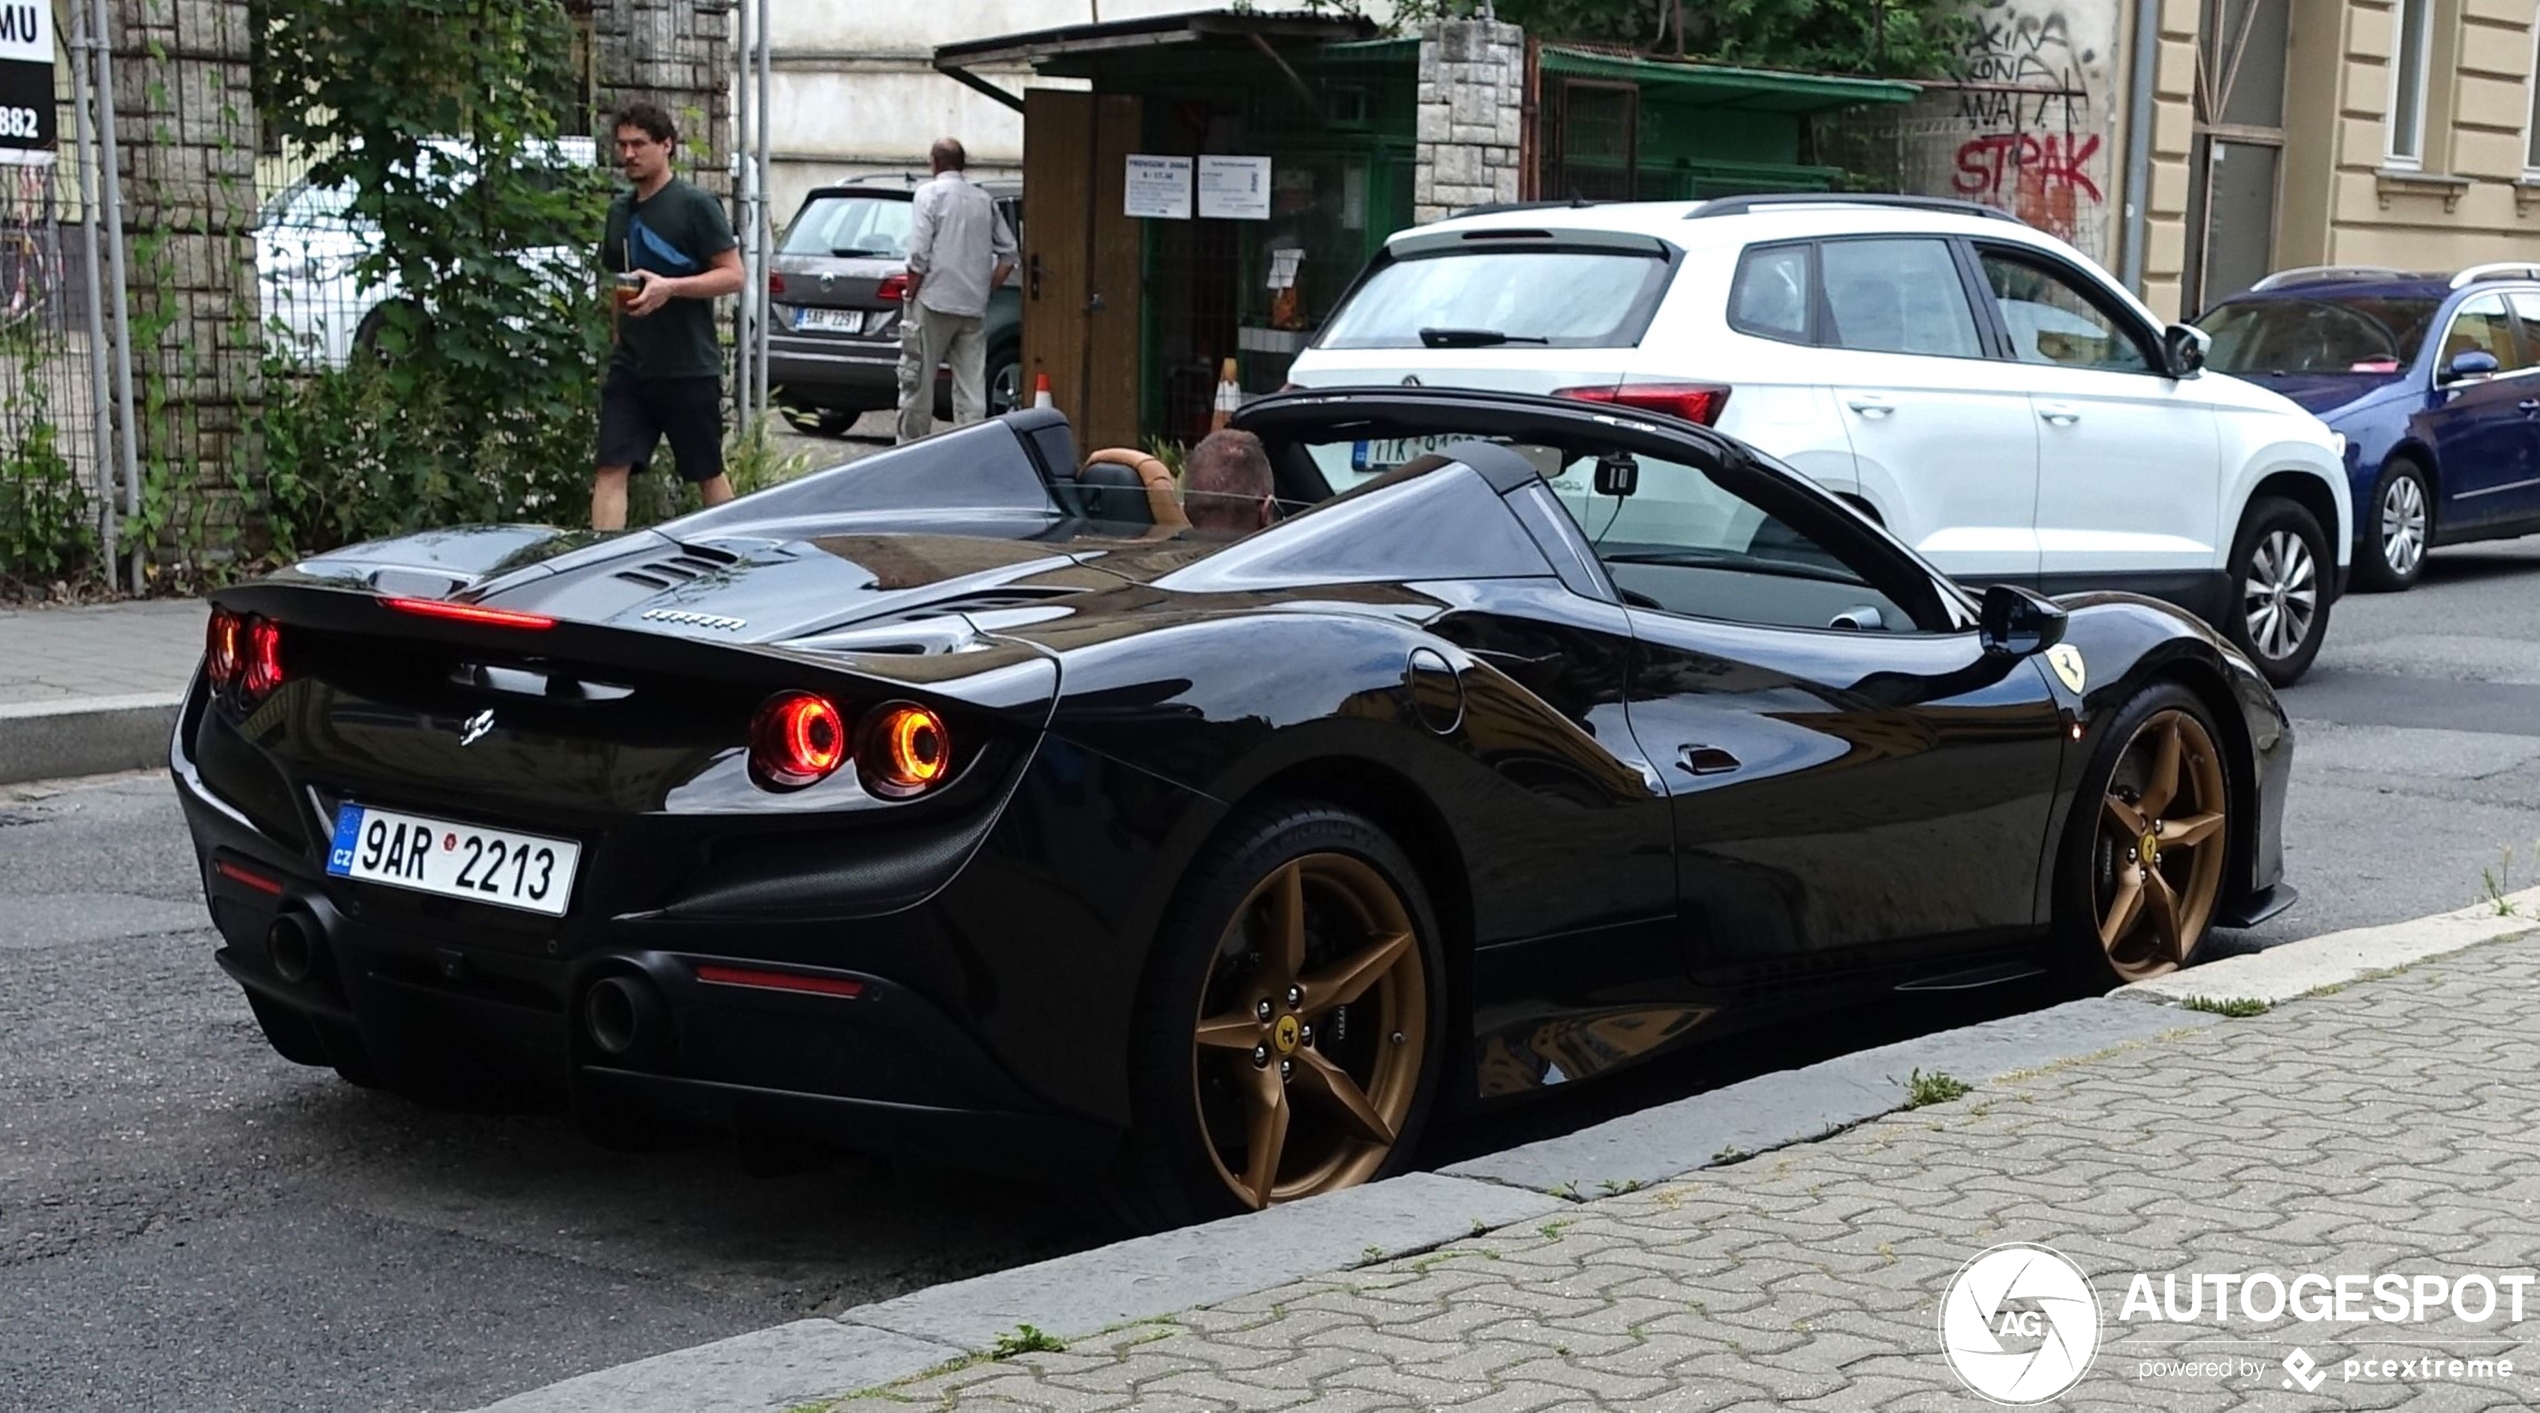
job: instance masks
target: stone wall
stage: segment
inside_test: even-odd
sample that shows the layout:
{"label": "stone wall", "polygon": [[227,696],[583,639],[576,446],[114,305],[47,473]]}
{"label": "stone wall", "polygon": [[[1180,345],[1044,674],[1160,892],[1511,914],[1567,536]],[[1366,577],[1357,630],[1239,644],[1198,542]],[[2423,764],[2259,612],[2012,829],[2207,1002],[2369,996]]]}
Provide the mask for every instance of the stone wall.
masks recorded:
{"label": "stone wall", "polygon": [[593,7],[594,79],[601,116],[595,130],[605,155],[610,134],[604,130],[606,112],[637,96],[654,100],[670,111],[681,132],[680,172],[701,187],[727,199],[733,191],[732,167],[733,0],[595,0]]}
{"label": "stone wall", "polygon": [[256,120],[250,94],[251,28],[247,0],[113,0],[110,18],[128,277],[138,456],[146,486],[165,509],[160,548],[231,545],[252,511],[237,491],[238,472],[257,462],[253,430],[261,421],[262,391],[254,240]]}
{"label": "stone wall", "polygon": [[1434,22],[1423,29],[1420,44],[1414,186],[1415,222],[1429,223],[1466,206],[1520,199],[1525,71],[1524,34],[1517,26],[1489,20],[1467,19]]}

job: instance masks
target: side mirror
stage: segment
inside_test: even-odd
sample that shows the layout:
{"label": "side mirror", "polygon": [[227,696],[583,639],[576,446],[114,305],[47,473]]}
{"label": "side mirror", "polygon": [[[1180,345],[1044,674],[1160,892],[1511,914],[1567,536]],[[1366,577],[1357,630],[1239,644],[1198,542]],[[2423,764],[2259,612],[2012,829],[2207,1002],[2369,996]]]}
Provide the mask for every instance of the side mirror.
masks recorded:
{"label": "side mirror", "polygon": [[2441,380],[2448,382],[2493,374],[2500,370],[2500,362],[2492,353],[2479,349],[2468,349],[2455,354],[2445,366]]}
{"label": "side mirror", "polygon": [[2210,336],[2192,324],[2173,323],[2164,331],[2163,344],[2170,376],[2179,378],[2194,377],[2204,367],[2211,343]]}
{"label": "side mirror", "polygon": [[2040,653],[2062,641],[2068,624],[2068,613],[2060,606],[2035,592],[2009,584],[1994,584],[1983,592],[1980,615],[1980,640],[1987,654],[2020,658]]}

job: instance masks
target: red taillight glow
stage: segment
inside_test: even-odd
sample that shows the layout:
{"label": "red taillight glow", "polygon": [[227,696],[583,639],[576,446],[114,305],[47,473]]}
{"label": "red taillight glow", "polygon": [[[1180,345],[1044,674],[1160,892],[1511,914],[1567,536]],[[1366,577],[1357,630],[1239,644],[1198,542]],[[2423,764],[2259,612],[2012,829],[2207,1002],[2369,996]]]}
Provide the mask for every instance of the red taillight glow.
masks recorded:
{"label": "red taillight glow", "polygon": [[837,707],[823,697],[803,692],[789,692],[770,699],[759,711],[752,725],[750,757],[753,771],[762,784],[777,789],[800,789],[832,774],[848,757],[847,725]]}
{"label": "red taillight glow", "polygon": [[248,623],[241,686],[249,699],[262,699],[285,681],[280,627],[269,620],[257,618]]}
{"label": "red taillight glow", "polygon": [[882,279],[876,287],[874,297],[886,303],[897,303],[905,300],[908,289],[908,279],[905,273],[895,273]]}
{"label": "red taillight glow", "polygon": [[549,616],[447,601],[390,597],[380,600],[389,608],[414,615],[491,626],[528,630],[545,630],[555,626],[556,620]]}
{"label": "red taillight glow", "polygon": [[785,278],[781,272],[771,271],[768,276],[767,286],[770,296],[782,297],[786,290]]}
{"label": "red taillight glow", "polygon": [[899,799],[914,795],[939,785],[949,774],[952,756],[948,731],[939,715],[929,709],[912,703],[892,703],[874,712],[866,727],[866,746],[861,758],[867,786],[878,794]]}
{"label": "red taillight glow", "polygon": [[859,996],[863,988],[863,983],[844,979],[756,969],[703,964],[696,967],[696,977],[702,983],[788,991],[852,998]]}
{"label": "red taillight glow", "polygon": [[1567,388],[1556,390],[1556,396],[1666,414],[1706,426],[1714,426],[1731,392],[1725,385],[1667,382]]}
{"label": "red taillight glow", "polygon": [[281,882],[226,860],[215,863],[215,870],[222,876],[269,895],[279,896],[284,890]]}
{"label": "red taillight glow", "polygon": [[207,626],[206,657],[207,672],[214,687],[226,688],[236,683],[243,666],[244,628],[240,617],[224,609],[214,609],[211,614]]}

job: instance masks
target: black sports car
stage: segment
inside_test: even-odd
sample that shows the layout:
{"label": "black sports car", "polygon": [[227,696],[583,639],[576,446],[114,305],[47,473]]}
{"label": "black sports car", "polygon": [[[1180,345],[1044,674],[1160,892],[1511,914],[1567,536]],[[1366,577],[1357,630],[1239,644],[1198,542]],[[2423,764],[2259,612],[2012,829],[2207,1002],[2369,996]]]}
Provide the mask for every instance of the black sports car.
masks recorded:
{"label": "black sports car", "polygon": [[213,636],[172,753],[229,972],[282,1056],[420,1096],[553,1094],[606,1141],[640,1142],[678,1120],[1092,1179],[1134,1221],[1172,1223],[1347,1187],[1399,1169],[1429,1115],[1588,1077],[1742,1026],[1899,987],[1981,984],[2057,967],[2097,989],[2187,962],[2212,926],[2247,925],[2285,906],[2279,823],[2293,736],[2263,678],[2199,622],[2145,598],[1963,590],[1808,481],[1697,425],[1596,404],[1438,389],[1282,393],[1238,415],[1271,454],[1278,500],[1235,507],[1271,524],[1246,535],[1191,530],[1169,474],[1132,452],[1080,457],[1055,413],[1022,411],[611,539],[496,526],[347,549],[214,596]]}

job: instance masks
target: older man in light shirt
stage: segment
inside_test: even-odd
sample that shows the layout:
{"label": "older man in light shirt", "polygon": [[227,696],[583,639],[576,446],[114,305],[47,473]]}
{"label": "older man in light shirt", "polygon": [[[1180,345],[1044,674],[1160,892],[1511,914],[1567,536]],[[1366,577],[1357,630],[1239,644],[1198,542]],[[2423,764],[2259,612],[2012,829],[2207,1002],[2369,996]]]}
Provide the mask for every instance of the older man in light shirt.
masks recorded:
{"label": "older man in light shirt", "polygon": [[982,327],[990,295],[1012,272],[1016,259],[1016,239],[998,213],[993,198],[965,176],[966,154],[960,142],[946,137],[934,143],[930,153],[931,180],[914,191],[899,375],[899,442],[913,441],[934,431],[934,368],[950,362],[955,425],[978,422],[985,417],[985,350]]}

